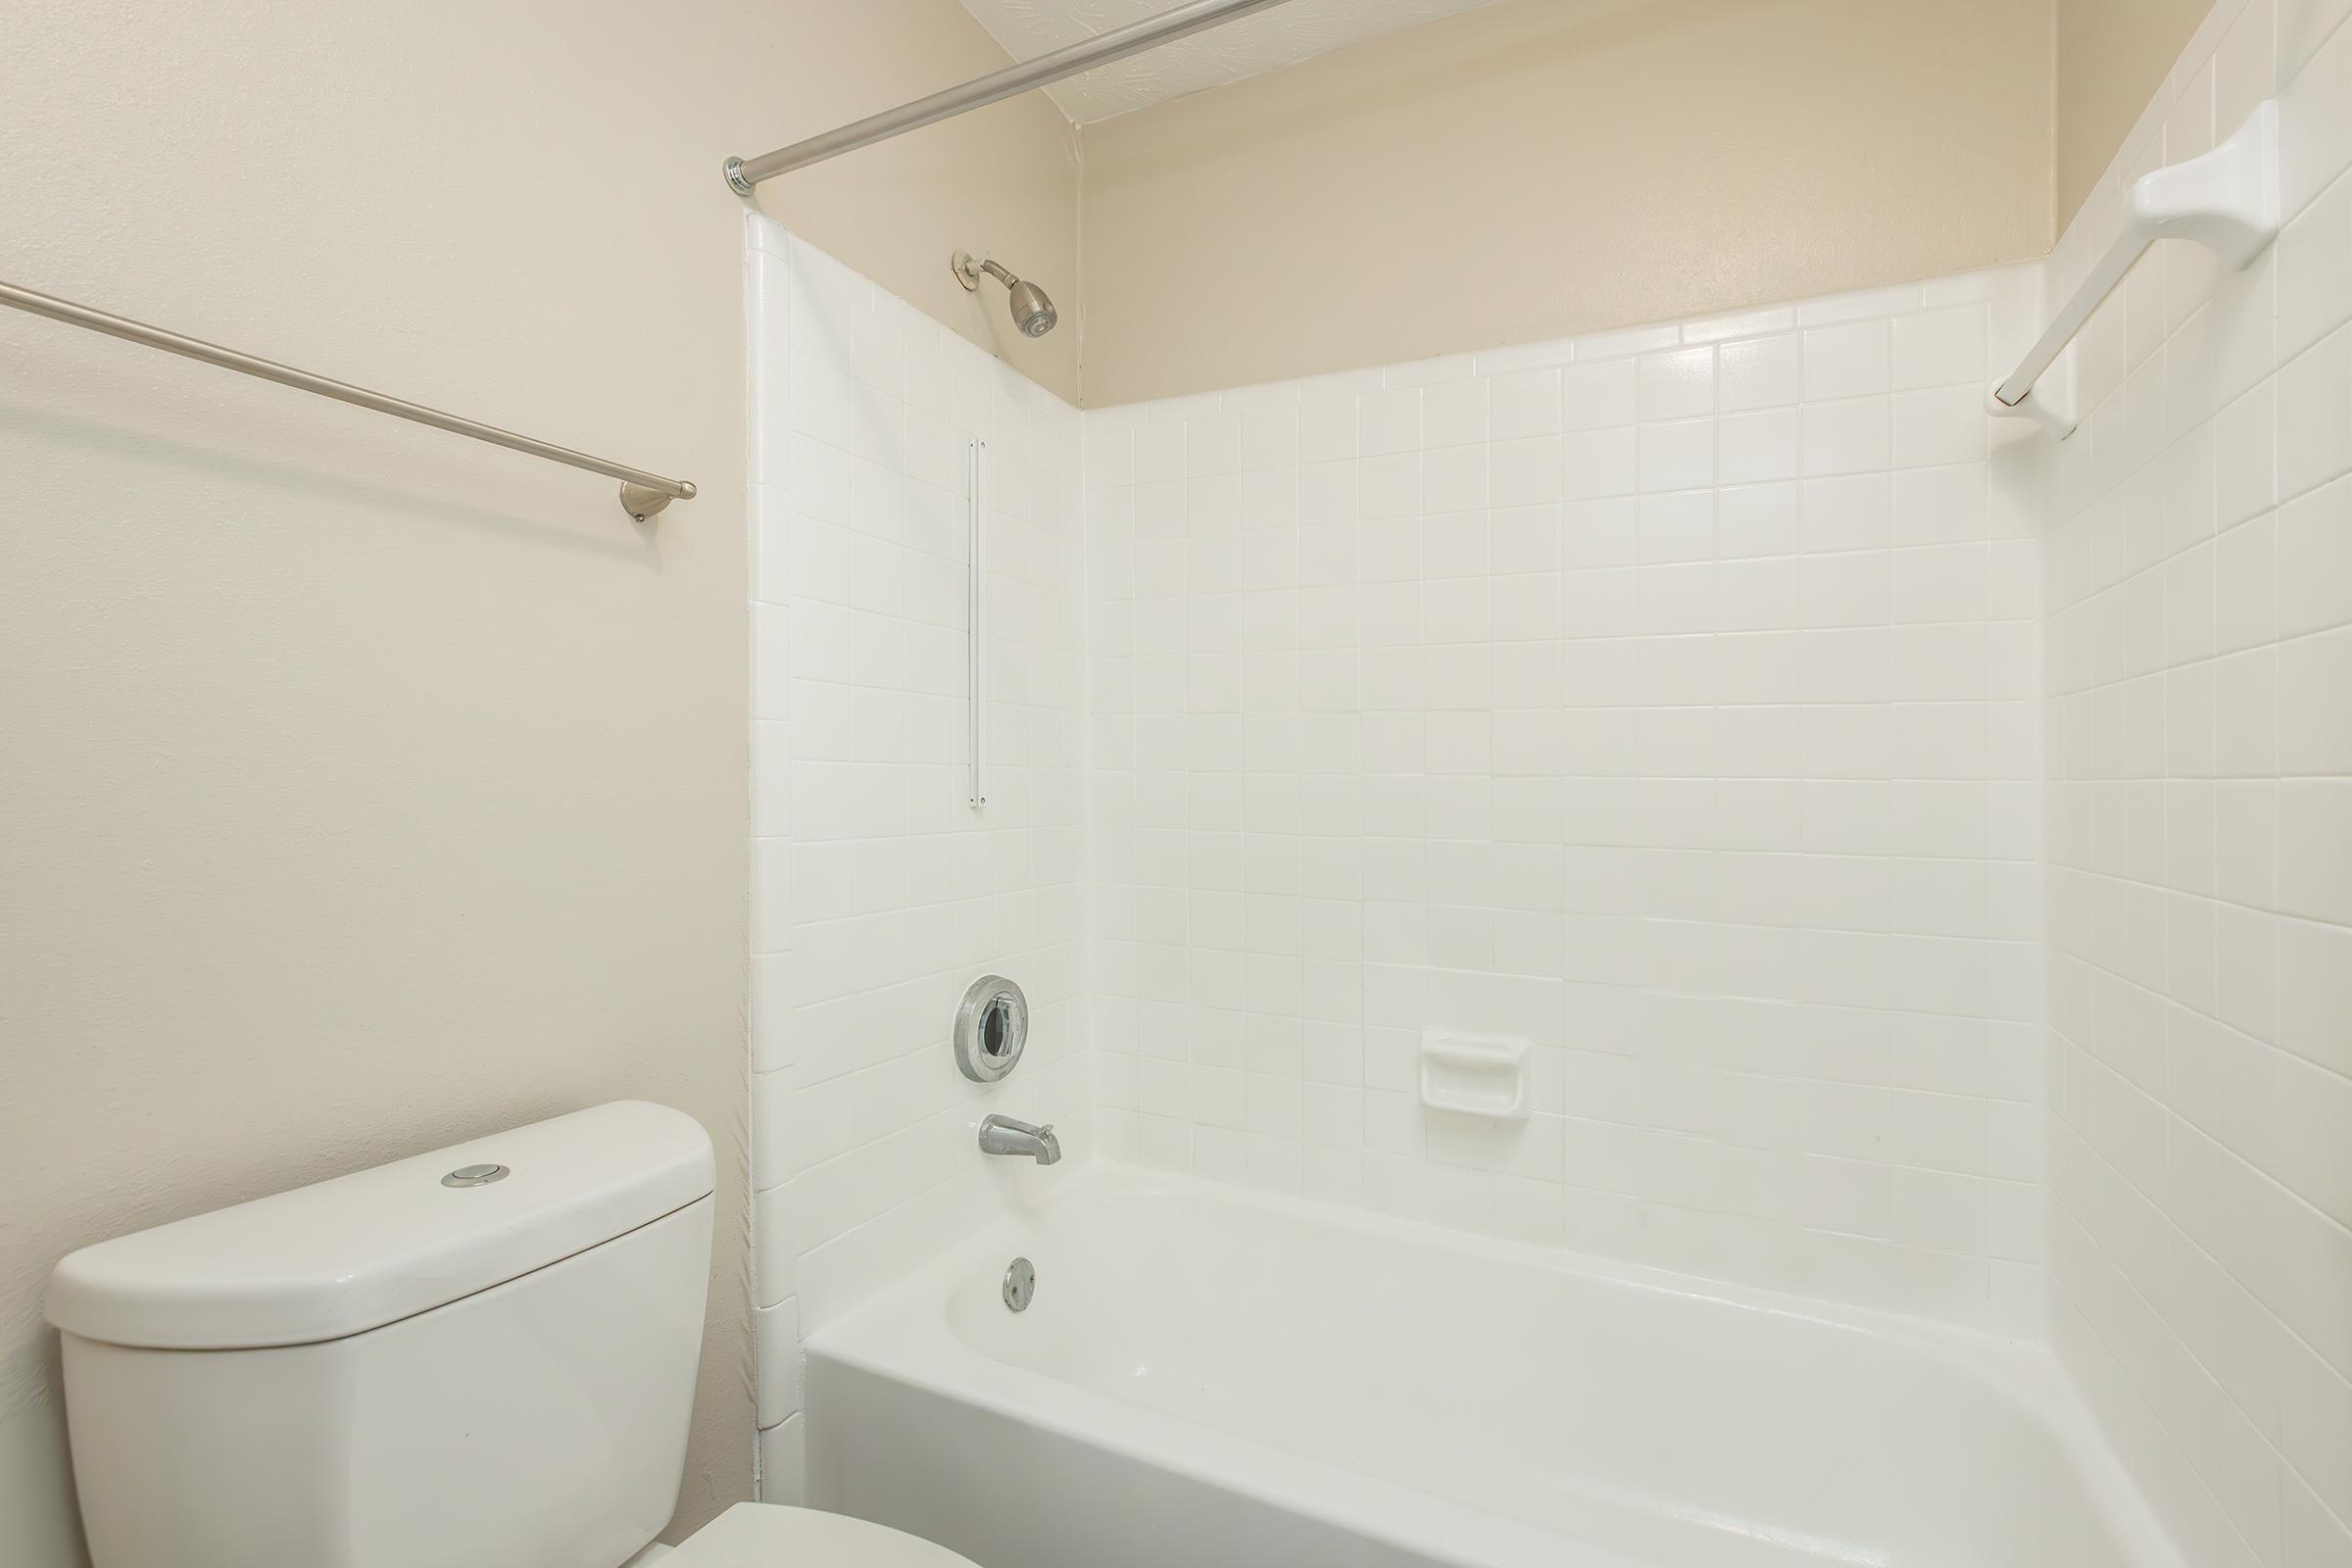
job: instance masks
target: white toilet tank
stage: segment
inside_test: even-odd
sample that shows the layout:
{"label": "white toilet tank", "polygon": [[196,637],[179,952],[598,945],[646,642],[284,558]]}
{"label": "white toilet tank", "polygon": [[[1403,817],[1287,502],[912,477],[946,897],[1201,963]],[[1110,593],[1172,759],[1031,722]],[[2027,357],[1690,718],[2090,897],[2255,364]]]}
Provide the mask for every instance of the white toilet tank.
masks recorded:
{"label": "white toilet tank", "polygon": [[650,1102],[616,1102],[94,1246],[64,1258],[50,1279],[46,1314],[62,1332],[72,1449],[80,1503],[95,1568],[618,1568],[668,1521],[679,1488],[700,1348],[710,1243],[713,1168],[710,1139],[691,1117]]}

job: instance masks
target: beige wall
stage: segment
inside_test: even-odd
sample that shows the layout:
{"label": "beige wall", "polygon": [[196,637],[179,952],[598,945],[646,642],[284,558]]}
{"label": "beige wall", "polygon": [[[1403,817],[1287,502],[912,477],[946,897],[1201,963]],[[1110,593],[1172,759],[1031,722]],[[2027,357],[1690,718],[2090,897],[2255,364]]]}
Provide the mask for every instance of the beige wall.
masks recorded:
{"label": "beige wall", "polygon": [[[1003,62],[955,0],[696,0],[691,4],[145,5],[18,0],[0,56],[1,275],[697,479],[705,494],[642,533],[620,518],[604,481],[0,313],[0,459],[15,521],[0,586],[0,1562],[41,1568],[74,1561],[41,1281],[57,1254],[98,1238],[617,1095],[663,1099],[701,1116],[720,1147],[724,1200],[684,1527],[748,1491],[751,1417],[744,1216],[745,621],[740,206],[716,177],[722,154],[757,152]],[[1089,129],[1085,278],[1079,277],[1076,135],[1036,96],[770,184],[768,213],[1058,392],[1097,404],[1418,356],[1975,266],[2039,252],[2049,239],[2049,0],[1519,0]],[[955,247],[996,250],[1076,309],[1042,344],[1012,336],[998,293],[963,294],[944,266]]]}
{"label": "beige wall", "polygon": [[[100,1238],[586,1103],[637,1095],[700,1116],[719,1147],[722,1198],[705,1363],[679,1528],[749,1493],[752,1425],[745,1214],[746,623],[742,212],[717,164],[1004,63],[954,0],[703,0],[683,7],[537,1],[111,6],[16,0],[0,55],[0,275],[695,479],[704,495],[643,532],[620,516],[609,482],[0,312],[0,461],[10,511],[0,621],[0,1563],[46,1568],[75,1560],[41,1282],[58,1254]],[[1000,298],[967,299],[947,273],[954,246],[998,246],[1058,293],[1075,279],[1074,134],[1034,98],[766,187],[767,212],[1066,393],[1075,389],[1075,333],[1011,345]]]}
{"label": "beige wall", "polygon": [[1085,391],[1091,407],[1523,341],[2037,257],[2049,246],[2050,0],[1515,0],[1085,128]]}
{"label": "beige wall", "polygon": [[2074,219],[2213,4],[2211,0],[2054,0],[2056,93],[2054,143],[2057,233]]}

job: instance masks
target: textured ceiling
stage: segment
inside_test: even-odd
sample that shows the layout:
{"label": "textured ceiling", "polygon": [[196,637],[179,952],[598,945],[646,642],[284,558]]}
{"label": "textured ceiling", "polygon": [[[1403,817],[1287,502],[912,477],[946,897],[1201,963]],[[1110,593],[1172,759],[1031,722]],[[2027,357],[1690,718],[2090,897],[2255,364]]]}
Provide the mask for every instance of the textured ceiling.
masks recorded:
{"label": "textured ceiling", "polygon": [[[1110,65],[1045,89],[1075,122],[1102,120],[1160,101],[1300,62],[1322,53],[1418,24],[1477,8],[1494,0],[1290,0],[1271,8]],[[1176,0],[961,0],[966,7],[1015,59],[1025,60],[1167,10]]]}

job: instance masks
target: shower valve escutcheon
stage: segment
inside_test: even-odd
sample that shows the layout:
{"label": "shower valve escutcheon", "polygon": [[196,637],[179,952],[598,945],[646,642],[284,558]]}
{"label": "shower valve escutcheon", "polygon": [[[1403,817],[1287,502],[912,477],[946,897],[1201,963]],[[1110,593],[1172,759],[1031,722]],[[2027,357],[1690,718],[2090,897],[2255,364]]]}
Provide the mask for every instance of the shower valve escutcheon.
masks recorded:
{"label": "shower valve escutcheon", "polygon": [[978,1139],[981,1150],[988,1154],[1031,1157],[1042,1165],[1054,1164],[1061,1156],[1060,1146],[1051,1125],[1038,1126],[1001,1115],[991,1114],[980,1123]]}

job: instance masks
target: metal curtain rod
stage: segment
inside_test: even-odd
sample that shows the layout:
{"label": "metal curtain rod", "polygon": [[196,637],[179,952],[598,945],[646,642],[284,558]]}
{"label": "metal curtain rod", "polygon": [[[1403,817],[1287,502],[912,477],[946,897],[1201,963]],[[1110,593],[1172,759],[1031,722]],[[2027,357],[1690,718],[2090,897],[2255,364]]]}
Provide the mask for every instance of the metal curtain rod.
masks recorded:
{"label": "metal curtain rod", "polygon": [[758,184],[775,176],[978,109],[1279,4],[1288,0],[1190,0],[1165,12],[830,131],[755,158],[728,157],[723,167],[727,181],[740,195],[752,195]]}
{"label": "metal curtain rod", "polygon": [[0,304],[242,373],[620,480],[620,503],[632,518],[642,521],[662,511],[672,500],[693,500],[698,488],[690,481],[669,478],[228,349],[13,284],[0,282]]}

